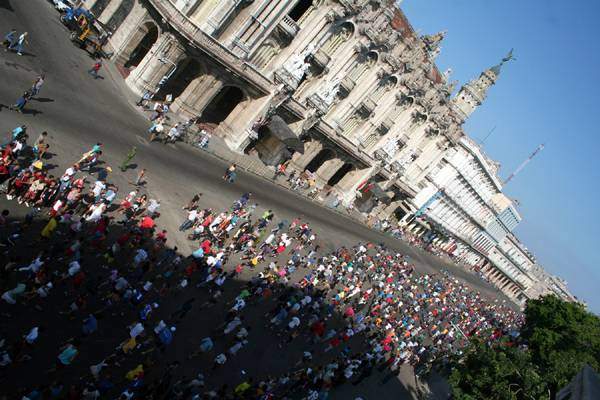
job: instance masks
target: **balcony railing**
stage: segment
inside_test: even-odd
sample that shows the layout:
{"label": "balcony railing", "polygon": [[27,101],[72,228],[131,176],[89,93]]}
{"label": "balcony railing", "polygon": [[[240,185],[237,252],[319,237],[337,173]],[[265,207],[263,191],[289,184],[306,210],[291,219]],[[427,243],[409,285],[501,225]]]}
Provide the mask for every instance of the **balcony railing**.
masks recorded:
{"label": "balcony railing", "polygon": [[239,76],[243,76],[252,84],[258,87],[264,91],[269,91],[272,85],[270,81],[259,72],[251,64],[246,63],[215,39],[202,30],[176,7],[171,0],[148,0],[149,2],[163,18],[183,36],[202,50],[224,64]]}
{"label": "balcony railing", "polygon": [[330,56],[327,54],[321,49],[318,49],[311,57],[311,58],[314,62],[316,64],[322,68],[326,67],[330,60]]}
{"label": "balcony railing", "polygon": [[287,15],[285,15],[281,21],[280,20],[279,26],[283,32],[289,36],[293,39],[297,34],[299,32],[300,28],[292,18]]}
{"label": "balcony railing", "polygon": [[354,80],[349,76],[345,76],[340,83],[340,89],[347,93],[348,94],[353,90],[356,84]]}
{"label": "balcony railing", "polygon": [[359,109],[361,113],[366,115],[367,116],[373,113],[377,105],[375,101],[371,98],[370,97],[363,100],[359,107]]}

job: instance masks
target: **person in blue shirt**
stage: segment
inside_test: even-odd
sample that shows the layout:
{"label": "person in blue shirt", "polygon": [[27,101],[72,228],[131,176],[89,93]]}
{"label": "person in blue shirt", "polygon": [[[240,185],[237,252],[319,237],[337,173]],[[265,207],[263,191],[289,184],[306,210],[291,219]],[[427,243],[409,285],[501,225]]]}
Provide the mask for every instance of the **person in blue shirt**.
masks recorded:
{"label": "person in blue shirt", "polygon": [[16,35],[17,31],[15,29],[11,29],[4,37],[3,45],[5,46],[5,51],[9,51],[7,50],[14,45],[16,41]]}
{"label": "person in blue shirt", "polygon": [[82,331],[85,336],[89,335],[93,333],[97,330],[98,326],[98,324],[97,320],[92,313],[91,315],[90,313],[89,317],[84,320],[83,325]]}

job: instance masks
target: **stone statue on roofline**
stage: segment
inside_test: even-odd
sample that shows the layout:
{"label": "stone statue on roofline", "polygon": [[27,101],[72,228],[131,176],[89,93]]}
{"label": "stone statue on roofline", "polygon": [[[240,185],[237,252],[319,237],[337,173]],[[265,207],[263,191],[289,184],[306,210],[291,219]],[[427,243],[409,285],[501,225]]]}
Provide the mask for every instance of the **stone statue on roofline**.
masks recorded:
{"label": "stone statue on roofline", "polygon": [[295,82],[300,82],[310,65],[305,59],[314,52],[314,45],[310,44],[302,53],[298,54],[293,54],[284,65],[284,69],[297,81]]}

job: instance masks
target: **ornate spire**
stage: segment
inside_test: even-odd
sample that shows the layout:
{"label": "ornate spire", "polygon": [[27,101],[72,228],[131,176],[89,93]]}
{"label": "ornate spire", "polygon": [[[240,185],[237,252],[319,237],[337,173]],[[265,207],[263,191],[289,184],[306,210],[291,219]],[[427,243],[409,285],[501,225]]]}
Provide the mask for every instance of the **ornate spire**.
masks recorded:
{"label": "ornate spire", "polygon": [[441,31],[433,35],[426,35],[420,36],[429,54],[433,56],[433,58],[439,54],[440,50],[440,45],[442,41],[445,37],[448,31]]}
{"label": "ornate spire", "polygon": [[497,77],[499,76],[501,71],[501,67],[506,63],[510,61],[515,61],[516,59],[513,55],[513,50],[515,49],[511,49],[508,54],[504,57],[502,59],[500,63],[490,68],[490,72],[491,70],[496,76]]}
{"label": "ornate spire", "polygon": [[495,84],[500,74],[502,65],[514,59],[512,48],[509,53],[503,58],[500,63],[482,72],[478,78],[474,79],[462,87],[453,100],[454,106],[463,121],[467,119],[483,102],[486,99],[489,88]]}

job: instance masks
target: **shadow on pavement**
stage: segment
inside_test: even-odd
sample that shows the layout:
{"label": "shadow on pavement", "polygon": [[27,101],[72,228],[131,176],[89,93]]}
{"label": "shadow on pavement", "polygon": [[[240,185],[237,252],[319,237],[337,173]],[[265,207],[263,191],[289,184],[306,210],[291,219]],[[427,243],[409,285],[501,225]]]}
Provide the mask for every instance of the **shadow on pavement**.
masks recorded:
{"label": "shadow on pavement", "polygon": [[[271,279],[251,278],[264,269],[261,265],[237,274],[233,267],[241,261],[234,254],[223,269],[228,278],[222,288],[213,283],[206,284],[207,265],[165,248],[154,240],[150,231],[107,221],[106,229],[89,224],[79,233],[72,232],[68,223],[60,223],[49,239],[39,236],[49,220],[47,215],[29,211],[24,218],[11,218],[0,231],[2,260],[0,287],[2,294],[25,285],[24,291],[15,296],[16,305],[0,299],[0,336],[13,363],[0,370],[3,392],[19,398],[36,388],[44,394],[57,385],[79,393],[91,384],[113,386],[103,394],[115,399],[124,389],[135,390],[141,398],[188,398],[175,396],[179,389],[188,394],[226,387],[228,392],[251,377],[254,389],[260,382],[277,381],[286,375],[291,381],[273,390],[277,398],[301,399],[307,395],[309,388],[330,388],[333,396],[340,399],[379,393],[382,398],[411,398],[413,388],[405,388],[386,365],[364,364],[355,370],[350,379],[344,376],[347,365],[364,351],[367,336],[375,338],[377,333],[367,331],[342,341],[329,351],[324,351],[330,342],[315,336],[306,324],[311,315],[325,323],[325,332],[334,329],[341,333],[347,324],[343,315],[329,303],[331,293],[272,283]],[[292,314],[279,325],[271,323],[279,311],[307,294],[322,302],[321,307],[297,313],[303,324],[299,331],[284,329]],[[224,327],[237,316],[249,332],[246,343],[235,356],[227,351],[236,343],[235,332],[224,334]],[[67,343],[73,345],[80,351],[70,366],[58,366],[57,357]],[[138,338],[136,347],[125,353],[121,347],[130,338],[129,329],[136,322],[143,323],[145,330]],[[166,346],[153,331],[161,319],[172,329],[173,341]],[[97,331],[85,335],[82,329],[84,322],[91,314],[97,321]],[[201,340],[206,337],[213,338],[214,347],[210,352],[197,354]],[[146,248],[149,258],[135,267],[133,262],[138,247]],[[40,329],[39,340],[29,345],[23,338],[36,325]],[[326,381],[314,377],[331,363],[338,363]],[[140,381],[127,379],[127,373],[141,365],[144,372]],[[37,256],[45,262],[37,272],[20,270],[28,267]],[[240,312],[230,311],[237,299],[243,295],[248,305]],[[187,384],[200,373],[204,375],[205,387],[191,387]],[[221,352],[229,358],[224,365],[214,369],[214,359]],[[95,380],[89,369],[104,360],[106,364]],[[117,287],[117,275],[128,281],[126,288]],[[303,362],[303,351],[310,351],[314,358],[309,362]],[[69,271],[76,259],[80,267],[79,271]],[[123,244],[117,253],[112,246],[117,241]],[[3,197],[0,207],[5,208],[8,202]],[[307,375],[306,368],[310,365],[313,373]],[[180,257],[184,260],[179,264],[172,262]]]}
{"label": "shadow on pavement", "polygon": [[0,0],[0,8],[6,9],[7,10],[11,12],[14,12],[14,10],[11,5],[10,2],[10,0]]}
{"label": "shadow on pavement", "polygon": [[39,98],[35,97],[30,100],[46,103],[47,102],[54,102],[54,99],[48,98]]}

